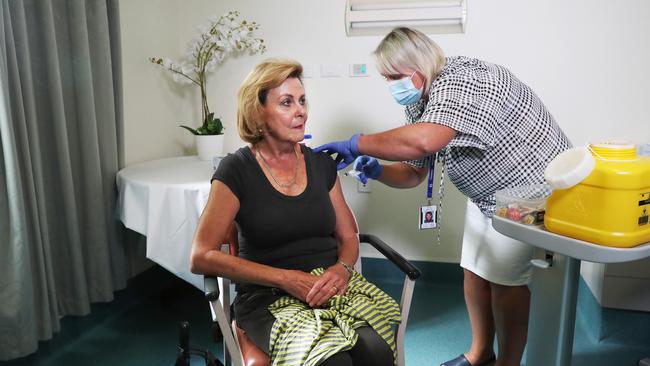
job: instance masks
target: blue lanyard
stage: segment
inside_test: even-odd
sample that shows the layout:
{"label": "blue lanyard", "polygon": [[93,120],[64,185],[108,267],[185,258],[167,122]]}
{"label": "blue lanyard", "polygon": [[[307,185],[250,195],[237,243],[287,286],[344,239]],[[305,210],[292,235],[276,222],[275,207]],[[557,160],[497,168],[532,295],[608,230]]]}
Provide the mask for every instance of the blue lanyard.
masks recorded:
{"label": "blue lanyard", "polygon": [[429,169],[427,185],[427,197],[429,204],[430,206],[431,204],[433,188],[433,182],[435,175],[435,163],[437,156],[437,152],[435,155],[429,156]]}

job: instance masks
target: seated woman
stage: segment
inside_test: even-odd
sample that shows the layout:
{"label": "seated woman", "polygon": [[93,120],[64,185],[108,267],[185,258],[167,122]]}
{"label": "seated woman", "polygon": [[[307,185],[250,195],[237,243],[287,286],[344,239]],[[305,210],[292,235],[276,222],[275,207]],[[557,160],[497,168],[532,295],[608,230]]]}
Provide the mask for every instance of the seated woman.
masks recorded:
{"label": "seated woman", "polygon": [[[359,241],[355,219],[343,196],[334,161],[326,153],[317,154],[299,142],[303,139],[308,114],[305,93],[302,83],[302,66],[294,61],[268,60],[255,67],[244,81],[238,93],[237,123],[240,137],[251,144],[223,158],[214,176],[209,199],[199,222],[193,243],[191,258],[191,272],[229,278],[237,282],[234,315],[237,324],[274,363],[292,365],[392,365],[394,361],[393,325],[399,322],[399,307],[393,300],[353,271],[352,266],[357,261]],[[234,222],[238,233],[238,257],[220,252],[220,244],[226,242]]]}

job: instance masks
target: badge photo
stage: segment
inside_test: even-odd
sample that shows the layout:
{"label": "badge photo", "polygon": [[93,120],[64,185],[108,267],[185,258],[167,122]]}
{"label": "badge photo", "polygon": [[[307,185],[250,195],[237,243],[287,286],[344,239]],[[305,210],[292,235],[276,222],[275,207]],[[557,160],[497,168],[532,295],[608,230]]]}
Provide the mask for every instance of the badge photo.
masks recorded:
{"label": "badge photo", "polygon": [[437,207],[434,205],[429,205],[427,206],[421,206],[419,218],[419,227],[422,231],[422,229],[433,229],[437,227]]}

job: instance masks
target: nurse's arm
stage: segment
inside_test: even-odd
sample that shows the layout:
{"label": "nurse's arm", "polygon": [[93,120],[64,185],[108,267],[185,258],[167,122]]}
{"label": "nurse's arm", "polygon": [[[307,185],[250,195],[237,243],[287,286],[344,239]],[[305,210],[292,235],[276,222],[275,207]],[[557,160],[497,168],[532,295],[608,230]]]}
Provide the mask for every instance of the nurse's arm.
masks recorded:
{"label": "nurse's arm", "polygon": [[394,161],[399,161],[420,159],[430,155],[444,148],[456,135],[456,131],[449,127],[434,123],[418,123],[400,127],[383,132],[367,135],[361,135],[358,141],[358,148],[361,154],[371,156],[385,160]]}
{"label": "nurse's arm", "polygon": [[419,185],[427,176],[428,172],[428,168],[418,168],[402,162],[388,164],[383,166],[382,173],[378,180],[383,183],[391,187],[398,188],[411,188]]}

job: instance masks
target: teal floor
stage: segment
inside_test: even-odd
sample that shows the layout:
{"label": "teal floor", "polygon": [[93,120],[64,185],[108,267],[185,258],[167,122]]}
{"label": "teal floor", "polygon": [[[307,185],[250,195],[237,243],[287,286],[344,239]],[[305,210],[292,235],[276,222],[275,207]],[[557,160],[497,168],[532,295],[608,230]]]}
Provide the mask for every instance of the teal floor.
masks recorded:
{"label": "teal floor", "polygon": [[[62,320],[62,329],[52,340],[41,342],[38,352],[25,358],[0,363],[7,366],[29,365],[40,366],[72,366],[83,365],[112,366],[173,365],[175,360],[178,329],[179,322],[186,320],[191,324],[191,343],[197,348],[208,348],[220,355],[219,348],[211,342],[209,309],[200,291],[185,283],[159,267],[153,267],[132,280],[128,289],[117,292],[114,302],[93,305],[91,314],[83,317],[67,317]],[[462,295],[462,273],[457,265],[426,263],[422,280],[417,282],[406,340],[406,360],[408,365],[436,365],[465,351],[470,341],[469,324]],[[650,356],[650,344],[639,344],[631,339],[636,334],[630,334],[630,343],[618,336],[616,342],[598,342],[586,324],[587,320],[579,314],[575,332],[573,366],[636,366],[638,358]],[[392,271],[385,260],[364,260],[364,275],[395,297],[400,295],[399,274]],[[586,301],[582,295],[579,300],[578,311],[593,304],[581,304]],[[205,364],[197,359],[192,361],[192,366]],[[640,315],[650,318],[650,314],[644,313]]]}

